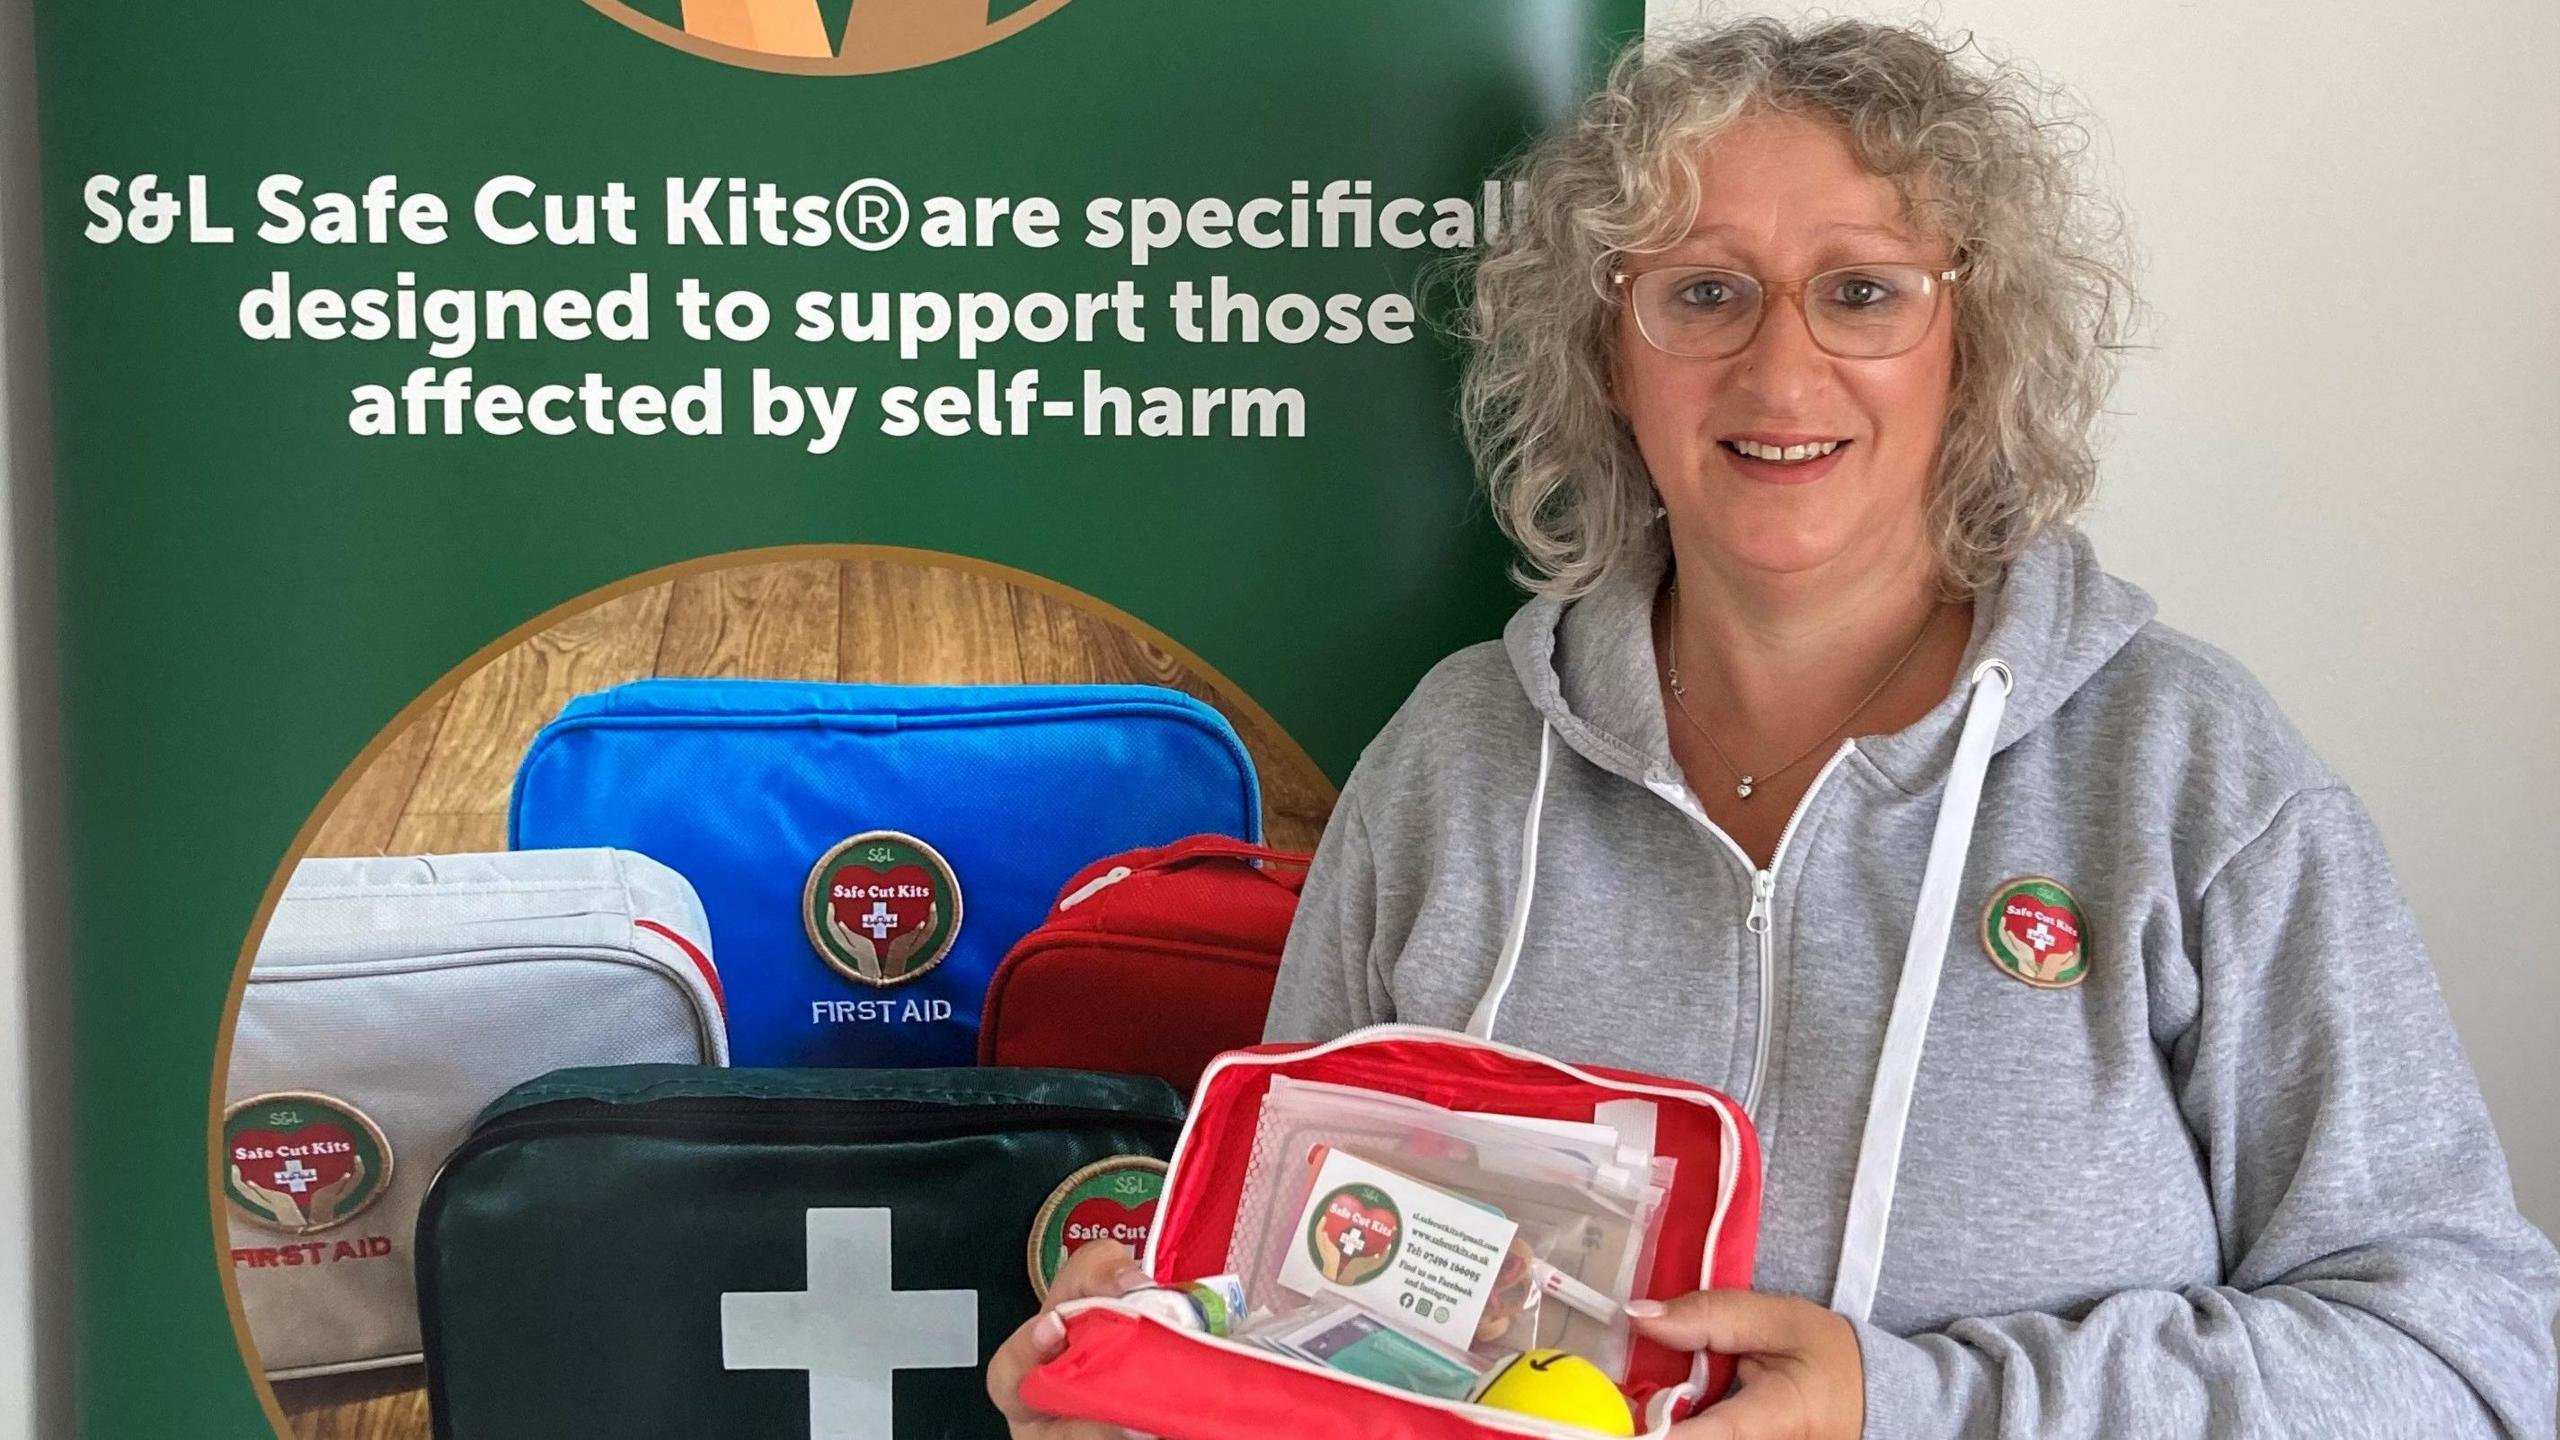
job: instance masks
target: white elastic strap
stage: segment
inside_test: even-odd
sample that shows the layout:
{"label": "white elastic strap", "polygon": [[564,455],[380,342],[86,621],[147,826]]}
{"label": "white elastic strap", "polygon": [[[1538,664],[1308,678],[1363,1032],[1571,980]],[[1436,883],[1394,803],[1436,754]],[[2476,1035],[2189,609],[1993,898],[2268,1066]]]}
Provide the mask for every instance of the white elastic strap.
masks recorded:
{"label": "white elastic strap", "polygon": [[1866,1321],[1873,1308],[1901,1153],[1926,1034],[1947,949],[1979,801],[1998,728],[2013,681],[2005,662],[1986,660],[1973,671],[1973,694],[1942,799],[1868,1110],[1844,1231],[1838,1273],[1830,1309],[1856,1320]]}
{"label": "white elastic strap", "polygon": [[1525,820],[1520,851],[1519,878],[1508,932],[1497,959],[1491,980],[1467,1024],[1466,1033],[1480,1039],[1489,1039],[1502,1001],[1511,983],[1524,942],[1534,891],[1540,821],[1550,772],[1552,751],[1552,726],[1542,721],[1538,769]]}

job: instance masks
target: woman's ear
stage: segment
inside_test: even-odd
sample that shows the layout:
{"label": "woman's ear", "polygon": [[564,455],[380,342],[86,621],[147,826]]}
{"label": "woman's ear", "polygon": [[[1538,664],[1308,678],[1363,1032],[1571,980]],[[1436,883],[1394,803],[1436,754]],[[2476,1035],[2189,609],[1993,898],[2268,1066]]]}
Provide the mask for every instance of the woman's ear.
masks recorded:
{"label": "woman's ear", "polygon": [[1602,333],[1597,366],[1605,406],[1623,434],[1633,440],[1633,423],[1630,411],[1629,393],[1632,388],[1627,366],[1628,347],[1626,329],[1628,318],[1622,304],[1614,306]]}
{"label": "woman's ear", "polygon": [[1623,424],[1628,420],[1622,396],[1624,379],[1622,368],[1622,351],[1617,330],[1620,321],[1613,319],[1604,338],[1599,367],[1605,402],[1610,412]]}

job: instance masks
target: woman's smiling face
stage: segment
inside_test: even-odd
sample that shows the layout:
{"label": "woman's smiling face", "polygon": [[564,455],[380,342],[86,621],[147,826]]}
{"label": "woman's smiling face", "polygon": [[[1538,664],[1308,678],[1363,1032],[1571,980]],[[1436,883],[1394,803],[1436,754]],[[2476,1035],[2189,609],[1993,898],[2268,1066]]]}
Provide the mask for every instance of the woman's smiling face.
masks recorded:
{"label": "woman's smiling face", "polygon": [[[1907,563],[1911,546],[1928,544],[1925,516],[1929,479],[1947,418],[1954,373],[1954,296],[1944,293],[1919,344],[1888,359],[1845,359],[1820,349],[1792,297],[1769,295],[1757,333],[1740,352],[1716,360],[1675,356],[1655,348],[1638,329],[1631,303],[1621,305],[1614,342],[1613,391],[1685,550],[1704,543],[1709,564],[1790,575],[1835,564]],[[1699,202],[1692,230],[1666,251],[1622,259],[1631,274],[1664,267],[1717,266],[1781,284],[1852,264],[1908,263],[1941,272],[1953,263],[1946,241],[1917,227],[1892,183],[1862,167],[1838,125],[1799,115],[1761,110],[1720,133],[1699,158]],[[1794,461],[1752,458],[1742,448],[1812,446],[1840,442],[1828,456]]]}

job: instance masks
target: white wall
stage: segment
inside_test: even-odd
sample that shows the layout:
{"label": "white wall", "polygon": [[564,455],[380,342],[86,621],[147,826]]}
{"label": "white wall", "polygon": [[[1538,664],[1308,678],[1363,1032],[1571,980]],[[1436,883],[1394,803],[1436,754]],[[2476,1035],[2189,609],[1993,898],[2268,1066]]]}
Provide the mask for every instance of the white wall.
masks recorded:
{"label": "white wall", "polygon": [[[2527,1216],[2560,1236],[2560,1070],[2551,1033],[2560,1005],[2552,898],[2560,892],[2560,443],[2560,94],[2560,7],[2551,0],[2450,0],[2427,9],[2310,1],[1950,0],[1923,9],[1832,0],[1823,12],[1931,22],[2070,85],[2096,119],[2097,151],[2146,251],[2147,351],[2134,355],[2116,399],[2100,502],[2087,526],[2109,567],[2153,592],[2165,621],[2216,643],[2246,662],[2378,817],[2498,1125]],[[1697,0],[1650,0],[1654,26],[1692,23],[1709,9]]]}
{"label": "white wall", "polygon": [[[50,707],[50,570],[21,543],[49,530],[40,294],[29,0],[0,0],[0,1438],[71,1435],[67,1236],[61,1203],[41,1198],[30,1177],[59,1159],[60,1126],[40,1134],[31,1119],[61,1100],[64,1054],[60,978],[29,955],[59,953],[30,939],[58,934],[51,905],[27,903],[31,891],[41,896],[58,870],[52,857],[27,857],[21,837],[51,829],[26,820],[51,813],[51,799],[31,800],[24,780],[22,704]],[[48,780],[31,788],[41,797],[52,794]],[[33,729],[49,741],[49,724]]]}

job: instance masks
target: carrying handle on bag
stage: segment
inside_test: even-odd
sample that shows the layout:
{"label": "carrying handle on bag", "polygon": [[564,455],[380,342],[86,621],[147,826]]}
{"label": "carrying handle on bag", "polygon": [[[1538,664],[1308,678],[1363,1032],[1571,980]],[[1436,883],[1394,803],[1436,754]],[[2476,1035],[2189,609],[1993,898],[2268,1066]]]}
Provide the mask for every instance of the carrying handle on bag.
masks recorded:
{"label": "carrying handle on bag", "polygon": [[1276,866],[1290,873],[1269,875],[1273,880],[1294,890],[1302,886],[1305,873],[1312,860],[1312,855],[1280,850],[1219,835],[1202,835],[1179,841],[1145,868],[1152,870],[1170,870],[1198,860],[1227,859],[1253,863],[1258,870]]}
{"label": "carrying handle on bag", "polygon": [[1118,863],[1063,892],[1055,908],[1063,912],[1137,873],[1165,873],[1201,861],[1226,860],[1246,862],[1256,873],[1294,895],[1301,892],[1312,855],[1279,850],[1222,835],[1208,834],[1190,837],[1160,849],[1146,862],[1136,867]]}

